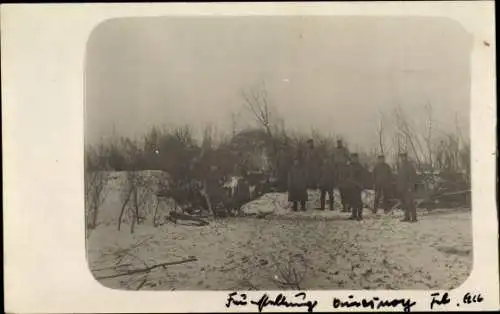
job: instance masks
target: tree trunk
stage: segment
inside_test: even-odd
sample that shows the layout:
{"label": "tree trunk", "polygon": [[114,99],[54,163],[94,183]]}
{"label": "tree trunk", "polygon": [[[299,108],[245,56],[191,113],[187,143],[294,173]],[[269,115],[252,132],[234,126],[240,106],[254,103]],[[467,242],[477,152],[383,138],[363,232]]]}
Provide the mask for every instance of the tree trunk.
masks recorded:
{"label": "tree trunk", "polygon": [[156,207],[154,212],[153,221],[153,226],[156,227],[158,226],[157,220],[158,206],[159,208],[160,199],[157,197]]}
{"label": "tree trunk", "polygon": [[132,217],[131,228],[130,230],[133,235],[135,228],[135,226],[136,222],[137,224],[138,218],[138,208],[137,191],[137,187],[134,187],[133,192],[133,208],[131,208],[132,212]]}
{"label": "tree trunk", "polygon": [[124,213],[128,203],[130,199],[130,194],[131,196],[132,191],[130,188],[127,194],[124,202],[123,202],[121,210],[118,221],[118,230],[122,229],[121,228],[121,224],[123,216]]}
{"label": "tree trunk", "polygon": [[97,204],[94,204],[93,209],[92,216],[92,220],[91,229],[95,229],[97,224],[98,212],[98,208]]}

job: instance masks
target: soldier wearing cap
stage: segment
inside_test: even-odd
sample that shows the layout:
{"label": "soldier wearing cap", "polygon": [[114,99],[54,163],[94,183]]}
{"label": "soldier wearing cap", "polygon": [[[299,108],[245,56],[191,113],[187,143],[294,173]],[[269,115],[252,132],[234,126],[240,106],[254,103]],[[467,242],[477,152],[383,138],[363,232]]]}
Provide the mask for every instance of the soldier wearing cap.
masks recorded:
{"label": "soldier wearing cap", "polygon": [[209,208],[216,214],[219,214],[221,210],[220,206],[221,207],[224,201],[224,190],[222,186],[223,176],[221,171],[218,165],[214,164],[210,166],[208,174],[205,181],[205,189],[210,202]]}
{"label": "soldier wearing cap", "polygon": [[397,183],[400,194],[400,196],[404,211],[404,222],[417,222],[417,216],[416,209],[414,203],[414,193],[416,181],[416,173],[415,169],[408,159],[407,153],[399,153],[400,160],[400,164],[398,173],[397,178]]}
{"label": "soldier wearing cap", "polygon": [[319,182],[319,187],[321,192],[320,201],[320,209],[325,210],[326,196],[328,193],[329,201],[329,209],[334,211],[334,195],[335,179],[336,173],[333,158],[328,158],[323,162]]}
{"label": "soldier wearing cap", "polygon": [[351,161],[349,167],[349,173],[348,177],[346,181],[346,191],[348,203],[352,208],[352,214],[349,220],[362,220],[362,215],[363,205],[361,195],[363,188],[364,190],[366,175],[366,169],[361,165],[359,161],[359,157],[357,153],[353,153],[351,156]]}
{"label": "soldier wearing cap", "polygon": [[314,140],[310,138],[307,142],[307,148],[305,152],[305,165],[307,169],[307,188],[316,190],[318,187],[318,183],[320,175],[321,165],[321,160],[315,147],[314,146]]}
{"label": "soldier wearing cap", "polygon": [[348,162],[349,160],[349,153],[347,149],[343,144],[343,141],[339,139],[337,142],[337,146],[334,151],[334,160],[336,172],[336,184],[339,190],[341,200],[343,207],[343,212],[349,212],[349,205],[347,200],[348,196],[346,194],[346,181],[348,176],[349,170]]}
{"label": "soldier wearing cap", "polygon": [[300,203],[302,211],[306,211],[306,202],[308,201],[307,186],[307,171],[305,168],[301,155],[298,155],[295,159],[292,167],[289,173],[288,180],[288,201],[293,203],[293,211],[298,211],[298,203]]}
{"label": "soldier wearing cap", "polygon": [[389,205],[388,198],[389,198],[392,179],[392,172],[390,167],[385,161],[385,155],[379,155],[377,159],[377,163],[373,170],[373,180],[375,192],[375,198],[373,208],[373,212],[376,213],[381,200],[382,200],[382,206],[386,214],[389,210]]}

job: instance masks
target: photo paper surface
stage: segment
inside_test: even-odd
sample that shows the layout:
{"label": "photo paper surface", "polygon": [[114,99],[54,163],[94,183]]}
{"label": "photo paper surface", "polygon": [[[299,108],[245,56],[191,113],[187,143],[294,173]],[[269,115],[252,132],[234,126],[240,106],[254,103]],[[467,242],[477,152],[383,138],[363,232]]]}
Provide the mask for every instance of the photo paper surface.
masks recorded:
{"label": "photo paper surface", "polygon": [[[10,312],[161,312],[264,311],[443,310],[498,309],[498,225],[495,198],[495,46],[492,2],[405,3],[217,4],[14,5],[2,7],[3,84],[5,161],[5,283],[6,309]],[[59,20],[49,18],[63,13],[67,14]]]}

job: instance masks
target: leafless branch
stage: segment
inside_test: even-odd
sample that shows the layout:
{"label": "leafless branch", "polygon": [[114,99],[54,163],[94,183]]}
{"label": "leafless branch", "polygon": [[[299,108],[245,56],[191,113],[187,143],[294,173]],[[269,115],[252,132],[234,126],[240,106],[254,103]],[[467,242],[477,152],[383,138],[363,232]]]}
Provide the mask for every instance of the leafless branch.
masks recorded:
{"label": "leafless branch", "polygon": [[379,144],[379,149],[381,154],[384,155],[385,150],[384,147],[384,117],[382,112],[379,112],[379,116],[377,132],[378,136]]}
{"label": "leafless branch", "polygon": [[421,165],[420,154],[423,150],[419,141],[412,130],[407,119],[402,110],[400,106],[398,105],[395,110],[396,126],[399,132],[403,135],[405,139],[410,145],[414,154],[414,156],[418,165]]}
{"label": "leafless branch", "polygon": [[108,170],[105,158],[105,152],[102,144],[97,147],[98,148],[87,147],[85,153],[85,189],[84,193],[85,199],[86,214],[87,218],[86,222],[88,229],[93,229],[97,226],[97,222],[99,210],[108,195],[107,184],[110,178],[106,170]]}
{"label": "leafless branch", "polygon": [[259,89],[255,89],[246,90],[242,91],[242,97],[245,102],[245,106],[252,114],[258,123],[263,127],[271,138],[272,134],[270,116],[270,109],[267,97],[267,91],[263,88]]}
{"label": "leafless branch", "polygon": [[190,258],[178,261],[172,262],[167,262],[153,265],[149,267],[139,268],[140,269],[135,269],[125,272],[111,275],[101,276],[96,276],[95,278],[99,280],[106,279],[115,278],[119,277],[132,275],[140,273],[148,273],[155,269],[160,267],[165,268],[168,266],[176,265],[185,263],[190,262],[197,261],[197,257],[190,257]]}
{"label": "leafless branch", "polygon": [[[301,291],[301,284],[305,277],[307,269],[307,264],[304,258],[299,261],[290,254],[287,261],[285,261],[283,266],[276,258],[277,257],[272,256],[274,266],[279,276],[274,276],[272,279],[276,284],[282,287],[290,287]],[[296,262],[300,262],[302,269],[298,270]]]}

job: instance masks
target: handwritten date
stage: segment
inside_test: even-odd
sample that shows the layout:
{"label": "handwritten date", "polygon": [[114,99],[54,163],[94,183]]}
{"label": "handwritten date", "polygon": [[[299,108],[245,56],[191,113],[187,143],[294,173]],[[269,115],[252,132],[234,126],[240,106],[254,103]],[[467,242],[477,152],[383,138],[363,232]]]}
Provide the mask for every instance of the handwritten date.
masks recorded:
{"label": "handwritten date", "polygon": [[[441,294],[437,292],[431,294],[432,298],[430,305],[430,309],[432,310],[433,309],[437,306],[446,305],[452,302],[449,295],[447,291],[445,293],[441,295]],[[483,302],[484,299],[481,294],[473,294],[469,292],[467,292],[462,298],[461,302],[456,303],[457,308],[458,307],[462,304],[470,304],[479,303]]]}

